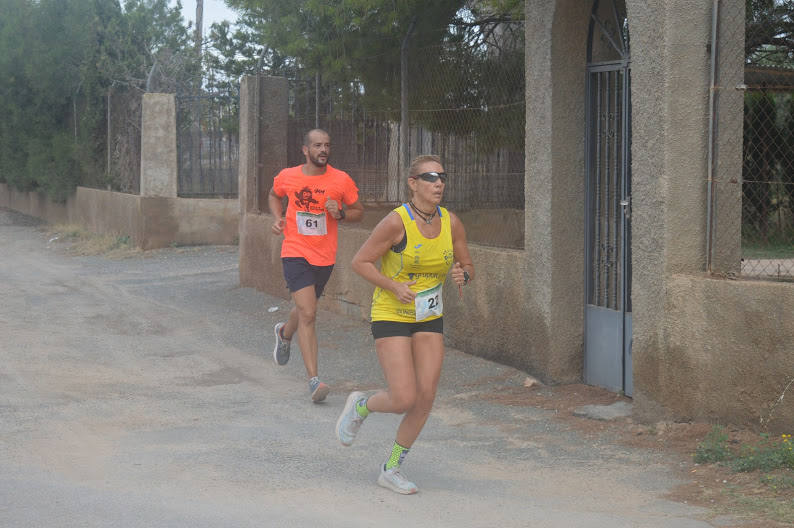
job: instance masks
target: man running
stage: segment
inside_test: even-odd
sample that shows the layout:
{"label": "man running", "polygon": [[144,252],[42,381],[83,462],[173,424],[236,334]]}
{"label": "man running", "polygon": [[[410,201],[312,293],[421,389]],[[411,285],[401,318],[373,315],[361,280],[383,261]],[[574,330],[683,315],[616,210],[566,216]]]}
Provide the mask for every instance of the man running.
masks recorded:
{"label": "man running", "polygon": [[[330,154],[330,135],[323,130],[313,129],[305,134],[302,149],[306,162],[301,165],[284,169],[276,176],[268,198],[269,208],[275,219],[272,229],[273,233],[284,235],[281,253],[284,277],[295,305],[292,309],[286,322],[280,322],[275,325],[275,344],[273,356],[277,365],[286,365],[289,359],[291,339],[296,332],[308,378],[312,402],[324,401],[330,388],[318,378],[318,342],[315,327],[317,303],[334,267],[337,248],[338,222],[359,222],[363,215],[363,207],[358,199],[358,188],[348,174],[332,167],[328,162]],[[287,209],[284,217],[282,199],[287,196]]]}

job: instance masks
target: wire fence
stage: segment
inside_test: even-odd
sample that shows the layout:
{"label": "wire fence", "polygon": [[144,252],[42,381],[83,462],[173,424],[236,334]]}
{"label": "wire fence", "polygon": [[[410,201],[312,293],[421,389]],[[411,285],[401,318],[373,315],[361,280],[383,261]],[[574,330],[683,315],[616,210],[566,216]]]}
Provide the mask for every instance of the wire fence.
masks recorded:
{"label": "wire fence", "polygon": [[408,199],[405,177],[410,159],[421,154],[438,154],[450,178],[445,188],[444,205],[462,217],[470,241],[489,246],[523,248],[524,204],[524,141],[525,111],[523,42],[511,42],[499,49],[484,48],[478,53],[447,45],[410,49],[405,58],[407,68],[406,91],[401,91],[399,70],[383,84],[392,84],[391,97],[370,93],[370,88],[358,81],[324,83],[316,77],[302,78],[296,74],[290,81],[288,151],[289,165],[298,165],[304,161],[300,148],[303,133],[318,126],[328,131],[332,139],[331,163],[350,174],[358,185],[362,202],[368,205],[394,206]]}
{"label": "wire fence", "polygon": [[142,94],[136,90],[125,89],[118,87],[111,87],[108,91],[106,113],[105,169],[107,174],[107,184],[111,189],[137,195],[140,191]]}
{"label": "wire fence", "polygon": [[720,2],[716,19],[713,127],[714,133],[712,175],[710,181],[710,198],[709,234],[710,240],[709,270],[718,273],[734,273],[753,278],[794,280],[794,45],[792,41],[794,22],[794,8],[787,2]]}

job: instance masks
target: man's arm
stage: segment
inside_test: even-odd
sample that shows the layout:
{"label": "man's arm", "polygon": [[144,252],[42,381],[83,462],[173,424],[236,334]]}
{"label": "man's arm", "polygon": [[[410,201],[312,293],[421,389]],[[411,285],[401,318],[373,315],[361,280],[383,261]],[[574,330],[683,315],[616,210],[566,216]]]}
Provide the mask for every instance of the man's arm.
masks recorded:
{"label": "man's arm", "polygon": [[282,198],[276,194],[273,188],[271,188],[268,195],[268,203],[269,209],[274,218],[274,223],[271,229],[274,234],[282,234],[284,230],[286,223],[285,219],[282,217],[283,209]]}
{"label": "man's arm", "polygon": [[364,213],[364,208],[360,201],[356,201],[345,209],[345,217],[344,221],[350,223],[360,222],[362,220]]}
{"label": "man's arm", "polygon": [[362,219],[364,212],[363,206],[358,200],[344,209],[344,218],[342,213],[341,204],[335,200],[331,199],[328,199],[325,205],[326,211],[338,220],[342,220],[347,223],[352,222],[358,222]]}

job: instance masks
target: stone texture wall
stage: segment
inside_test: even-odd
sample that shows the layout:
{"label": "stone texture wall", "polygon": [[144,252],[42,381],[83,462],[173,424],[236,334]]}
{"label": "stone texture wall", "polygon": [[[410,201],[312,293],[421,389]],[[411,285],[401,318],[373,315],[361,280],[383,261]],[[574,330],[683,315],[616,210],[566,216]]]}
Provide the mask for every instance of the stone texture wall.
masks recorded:
{"label": "stone texture wall", "polygon": [[[641,419],[657,420],[662,416],[678,420],[695,420],[760,428],[760,419],[769,417],[770,407],[779,397],[786,385],[794,376],[794,326],[791,322],[791,311],[794,304],[794,287],[787,283],[725,280],[691,275],[673,275],[667,282],[667,290],[663,305],[666,314],[662,330],[664,335],[662,351],[652,366],[635,371],[636,385],[645,388],[635,395],[635,411]],[[775,410],[769,425],[770,431],[787,432],[794,426],[794,408],[790,393]]]}
{"label": "stone texture wall", "polygon": [[140,195],[144,196],[177,197],[177,179],[176,110],[174,94],[145,93],[142,100]]}

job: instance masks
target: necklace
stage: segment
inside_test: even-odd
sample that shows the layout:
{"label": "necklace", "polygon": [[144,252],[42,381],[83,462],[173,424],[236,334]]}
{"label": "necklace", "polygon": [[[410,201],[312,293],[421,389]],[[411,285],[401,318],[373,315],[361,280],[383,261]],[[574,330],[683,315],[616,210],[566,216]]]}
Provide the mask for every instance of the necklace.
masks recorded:
{"label": "necklace", "polygon": [[412,201],[409,201],[410,206],[419,217],[427,224],[431,224],[437,212],[437,209],[433,209],[432,213],[427,213],[420,210],[415,206]]}

